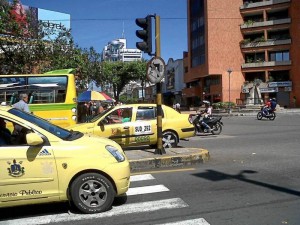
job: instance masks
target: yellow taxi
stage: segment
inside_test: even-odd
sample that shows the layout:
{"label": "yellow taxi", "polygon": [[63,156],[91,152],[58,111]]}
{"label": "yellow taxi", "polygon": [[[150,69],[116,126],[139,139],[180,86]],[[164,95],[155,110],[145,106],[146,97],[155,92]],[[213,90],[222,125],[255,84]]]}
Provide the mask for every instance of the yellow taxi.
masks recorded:
{"label": "yellow taxi", "polygon": [[[157,147],[157,115],[156,104],[126,104],[112,107],[92,118],[89,122],[73,125],[66,129],[80,131],[86,134],[91,134],[112,139],[124,147],[130,146],[149,145],[153,147]],[[195,135],[195,128],[192,122],[189,114],[181,114],[172,108],[162,104],[162,142],[164,148],[169,148],[176,147],[181,139],[185,139]]]}
{"label": "yellow taxi", "polygon": [[118,196],[125,196],[130,184],[130,168],[129,163],[120,145],[110,139],[98,137],[87,136],[82,133],[67,130],[52,124],[43,119],[11,107],[5,106],[0,106],[0,207],[7,207],[31,204],[55,202],[60,201],[69,201],[83,213],[96,213],[105,211],[111,208],[114,199]]}

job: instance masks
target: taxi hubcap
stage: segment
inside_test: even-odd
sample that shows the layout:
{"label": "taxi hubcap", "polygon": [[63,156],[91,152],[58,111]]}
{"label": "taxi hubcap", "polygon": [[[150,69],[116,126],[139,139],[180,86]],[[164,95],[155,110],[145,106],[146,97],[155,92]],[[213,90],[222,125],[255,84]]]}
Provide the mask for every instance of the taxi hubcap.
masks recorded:
{"label": "taxi hubcap", "polygon": [[172,146],[175,142],[175,141],[172,137],[172,135],[166,135],[162,138],[164,139],[162,140],[164,144],[163,145],[164,148],[171,148]]}
{"label": "taxi hubcap", "polygon": [[107,191],[104,185],[100,182],[96,180],[90,180],[82,184],[79,190],[79,196],[81,200],[86,206],[91,207],[98,207],[104,204],[107,198]]}

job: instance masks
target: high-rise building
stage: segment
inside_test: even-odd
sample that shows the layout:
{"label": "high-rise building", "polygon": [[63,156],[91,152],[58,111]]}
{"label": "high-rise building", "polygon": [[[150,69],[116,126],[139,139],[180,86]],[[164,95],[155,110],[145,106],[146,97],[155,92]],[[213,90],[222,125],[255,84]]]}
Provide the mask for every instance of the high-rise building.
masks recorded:
{"label": "high-rise building", "polygon": [[204,99],[214,102],[220,101],[225,102],[230,101],[240,105],[262,104],[267,98],[276,98],[280,105],[290,107],[295,97],[299,106],[300,90],[300,56],[299,52],[300,38],[299,26],[300,0],[254,0],[250,1],[242,0],[187,0],[188,10],[188,55],[184,60],[186,88],[182,92],[188,105],[193,105]]}
{"label": "high-rise building", "polygon": [[105,61],[120,61],[127,62],[136,61],[140,61],[142,58],[142,52],[138,49],[127,49],[126,43],[126,39],[124,38],[119,38],[121,39],[116,39],[108,43],[104,48],[102,54],[102,60]]}

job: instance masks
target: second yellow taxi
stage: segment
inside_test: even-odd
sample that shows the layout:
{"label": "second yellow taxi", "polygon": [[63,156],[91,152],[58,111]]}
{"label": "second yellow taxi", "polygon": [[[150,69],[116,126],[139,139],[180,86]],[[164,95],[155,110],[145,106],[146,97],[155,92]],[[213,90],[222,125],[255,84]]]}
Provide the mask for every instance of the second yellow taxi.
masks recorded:
{"label": "second yellow taxi", "polygon": [[[157,142],[157,113],[156,104],[127,104],[109,108],[108,110],[104,111],[93,118],[88,122],[74,125],[66,129],[80,131],[86,134],[91,134],[103,137],[107,137],[115,141],[122,146],[132,146],[149,145],[156,148]],[[181,114],[172,108],[162,104],[162,142],[164,148],[169,148],[176,147],[181,139],[186,139],[195,135],[195,128],[192,122],[189,114]]]}

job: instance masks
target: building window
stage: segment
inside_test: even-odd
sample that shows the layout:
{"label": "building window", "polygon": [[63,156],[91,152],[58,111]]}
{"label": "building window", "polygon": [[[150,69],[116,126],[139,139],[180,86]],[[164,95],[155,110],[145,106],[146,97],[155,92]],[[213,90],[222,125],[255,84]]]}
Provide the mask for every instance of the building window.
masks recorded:
{"label": "building window", "polygon": [[283,51],[279,52],[271,52],[269,55],[270,61],[289,61],[290,59],[289,55],[289,51]]}

